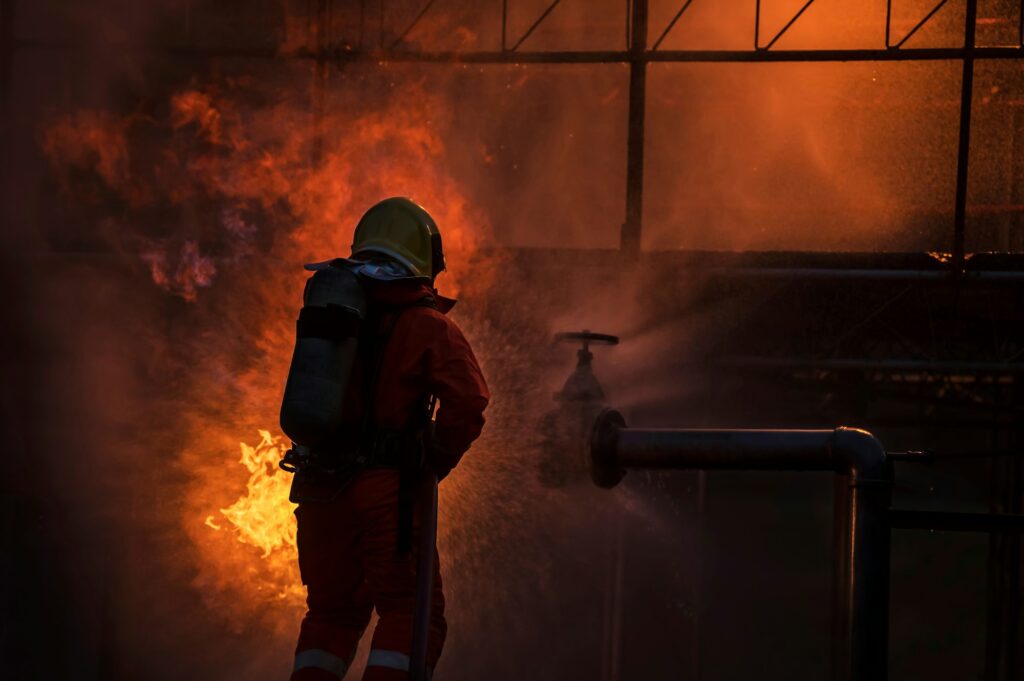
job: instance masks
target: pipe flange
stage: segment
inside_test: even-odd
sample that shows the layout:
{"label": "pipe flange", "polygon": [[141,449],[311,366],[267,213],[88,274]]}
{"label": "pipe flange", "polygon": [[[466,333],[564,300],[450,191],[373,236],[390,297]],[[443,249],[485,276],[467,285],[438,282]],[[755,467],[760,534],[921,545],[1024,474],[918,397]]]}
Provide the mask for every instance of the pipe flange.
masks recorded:
{"label": "pipe flange", "polygon": [[606,408],[597,416],[591,429],[589,446],[591,478],[596,485],[602,488],[609,489],[619,484],[627,472],[618,462],[617,443],[619,430],[626,427],[626,423],[621,413],[614,409]]}

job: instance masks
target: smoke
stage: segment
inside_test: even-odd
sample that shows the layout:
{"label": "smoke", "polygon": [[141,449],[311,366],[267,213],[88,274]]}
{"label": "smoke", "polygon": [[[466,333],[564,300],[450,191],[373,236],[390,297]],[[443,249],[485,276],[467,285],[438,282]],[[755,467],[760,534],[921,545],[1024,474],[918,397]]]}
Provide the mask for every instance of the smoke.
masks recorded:
{"label": "smoke", "polygon": [[[573,361],[573,348],[551,346],[554,331],[586,329],[622,335],[622,347],[595,349],[596,367],[615,405],[638,412],[694,389],[673,365],[698,353],[695,329],[722,324],[733,311],[696,306],[691,317],[666,319],[657,283],[673,276],[614,258],[565,260],[546,267],[505,252],[503,246],[609,248],[617,245],[624,208],[627,72],[624,66],[317,65],[291,57],[329,37],[358,49],[399,39],[401,25],[376,35],[349,2],[318,24],[294,5],[246,11],[247,25],[202,23],[217,8],[199,3],[111,3],[104,11],[76,9],[56,35],[95,35],[84,85],[75,96],[51,96],[30,137],[46,160],[41,206],[21,209],[32,234],[5,234],[41,267],[32,278],[33,324],[50,344],[39,351],[41,385],[37,409],[49,418],[33,426],[66,505],[83,515],[71,526],[101,558],[77,577],[94,596],[78,612],[102,603],[115,623],[101,627],[123,675],[139,678],[281,678],[302,607],[282,475],[272,464],[277,411],[304,274],[300,264],[345,254],[359,213],[384,195],[409,194],[432,210],[444,232],[451,270],[440,281],[442,292],[463,297],[453,315],[472,340],[495,394],[484,436],[442,489],[441,544],[453,627],[443,671],[454,678],[597,676],[592,651],[599,648],[615,522],[642,524],[654,538],[630,555],[653,563],[669,542],[658,493],[547,490],[537,483],[536,425]],[[650,67],[645,248],[835,248],[942,247],[921,217],[941,208],[950,190],[957,76],[952,66],[668,66]],[[585,49],[620,40],[624,3],[562,3],[522,49]],[[485,49],[501,30],[474,2],[434,10],[404,41],[431,49]],[[744,47],[736,27],[751,14],[751,3],[696,3],[663,46]],[[125,46],[214,45],[266,31],[278,27],[268,47],[282,58],[183,59],[154,51],[129,60]],[[784,39],[790,48],[832,41],[832,32],[857,45],[884,3],[859,4],[854,23],[814,10]],[[517,2],[508,35],[522,36],[544,6]],[[779,28],[790,8],[774,3],[763,24]],[[666,3],[653,3],[652,26],[665,26],[672,13]],[[248,522],[276,494],[276,514],[265,523]],[[948,38],[957,27],[941,24],[927,39]],[[903,104],[922,98],[929,103],[907,116]],[[566,632],[566,611],[575,612],[576,630]]]}

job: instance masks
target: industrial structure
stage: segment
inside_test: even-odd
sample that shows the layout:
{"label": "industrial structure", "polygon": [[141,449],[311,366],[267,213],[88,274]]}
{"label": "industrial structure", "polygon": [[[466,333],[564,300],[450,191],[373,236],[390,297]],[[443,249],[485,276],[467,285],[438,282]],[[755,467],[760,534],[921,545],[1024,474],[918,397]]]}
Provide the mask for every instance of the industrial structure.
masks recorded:
{"label": "industrial structure", "polygon": [[[474,8],[497,41],[460,49],[435,48],[417,32],[436,15],[451,11],[443,0],[402,3],[388,0],[228,3],[224,6],[187,0],[168,13],[176,31],[155,41],[104,46],[126,58],[157,55],[178,70],[209,70],[218,60],[297,61],[312,66],[312,116],[323,116],[330,72],[355,64],[385,69],[394,64],[428,64],[451,69],[480,65],[622,66],[628,70],[624,148],[617,149],[626,183],[603,191],[625,195],[617,248],[494,247],[532,300],[552,293],[544,285],[569,272],[583,281],[626,270],[653,307],[634,327],[704,315],[714,320],[673,337],[673,351],[657,358],[659,370],[687,387],[663,397],[645,397],[624,409],[631,427],[615,412],[603,412],[592,443],[599,483],[613,487],[626,469],[683,469],[697,472],[650,478],[633,492],[671,497],[687,510],[676,521],[716,548],[695,567],[680,568],[692,596],[683,607],[653,615],[643,560],[630,563],[631,540],[627,534],[614,624],[605,624],[600,670],[605,678],[740,679],[742,666],[724,668],[740,645],[764,659],[765,678],[774,678],[788,665],[819,670],[825,657],[836,681],[915,678],[906,669],[928,665],[928,652],[952,653],[984,681],[1014,681],[1024,675],[1024,544],[1024,155],[1024,94],[1007,102],[1007,194],[1002,201],[971,205],[973,148],[977,145],[978,71],[992,64],[1011,64],[1013,88],[1024,85],[1024,3],[938,0],[908,26],[892,21],[899,0],[887,0],[876,46],[850,47],[820,36],[821,47],[786,48],[787,40],[822,0],[800,1],[782,24],[764,22],[765,0],[754,0],[747,48],[671,50],[666,46],[702,0],[681,0],[656,24],[650,0],[620,1],[619,44],[590,49],[530,49],[552,20],[576,0],[554,0],[529,9],[531,21],[510,21],[525,11],[511,0]],[[936,197],[919,250],[658,250],[645,248],[649,103],[658,94],[647,74],[654,65],[788,63],[953,63],[960,72],[954,152],[955,183],[949,195]],[[787,613],[759,613],[752,598],[744,612],[725,614],[736,604],[716,599],[734,588],[739,601],[779,578],[767,553],[757,567],[765,580],[736,583],[731,541],[764,520],[767,534],[801,533],[804,489],[786,477],[775,492],[776,473],[734,479],[713,477],[720,470],[811,470],[835,473],[833,600],[792,605],[799,637],[813,628],[802,614],[827,610],[831,651],[806,663],[771,659],[771,649],[741,626],[730,632],[729,617],[785,627]],[[4,232],[15,234],[27,216],[54,214],[13,207],[24,191],[14,150],[34,112],[19,110],[17,74],[24,55],[46,55],[42,72],[59,73],[54,64],[74,61],[88,40],[42,32],[29,3],[4,0],[0,6],[0,86],[2,93]],[[971,643],[950,640],[923,651],[913,629],[927,621],[901,620],[890,612],[890,560],[893,608],[902,607],[907,565],[923,570],[925,552],[937,562],[973,560],[979,541],[984,542],[984,564],[964,573],[983,576],[982,621],[963,622]],[[54,237],[43,227],[47,266],[96,259],[118,270],[121,253],[108,252],[93,239]],[[601,355],[598,373],[611,396],[598,395],[582,414],[591,417],[629,389],[629,371],[602,373],[631,342],[624,334],[621,346]],[[20,615],[32,609],[15,594],[20,582],[46,587],[21,564],[4,561],[5,595]],[[15,485],[6,493],[9,528],[35,516],[34,491]],[[956,44],[915,47],[915,39],[942,17],[958,13]],[[953,559],[927,543],[936,533],[972,533]],[[8,631],[3,661],[21,673],[25,666],[6,662],[22,644],[36,657],[47,647]],[[287,18],[307,23],[303,39],[282,50],[278,35]],[[669,632],[630,636],[630,621],[667,617]],[[1011,27],[1012,43],[982,43],[978,23]],[[920,582],[936,589],[931,612],[941,612],[949,577],[921,575]],[[21,551],[44,554],[27,531],[11,531],[3,542]],[[649,663],[650,648],[667,640],[679,646],[661,665]],[[773,542],[802,560],[809,549],[801,539]],[[125,679],[101,665],[79,678]],[[12,367],[35,350],[19,346],[8,352]],[[4,414],[5,435],[21,423],[13,414]],[[105,661],[105,638],[91,655]],[[566,293],[567,307],[587,296]],[[679,224],[679,231],[704,229],[700,224]],[[36,258],[38,249],[10,240]],[[904,645],[898,664],[888,657]]]}

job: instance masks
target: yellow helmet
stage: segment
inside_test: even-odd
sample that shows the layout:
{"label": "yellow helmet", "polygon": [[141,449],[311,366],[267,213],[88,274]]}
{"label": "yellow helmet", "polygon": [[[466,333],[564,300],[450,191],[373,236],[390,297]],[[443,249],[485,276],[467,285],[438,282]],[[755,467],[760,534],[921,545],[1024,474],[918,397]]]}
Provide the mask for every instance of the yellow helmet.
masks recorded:
{"label": "yellow helmet", "polygon": [[433,278],[445,268],[441,237],[438,227],[427,211],[407,197],[392,197],[377,203],[364,214],[355,228],[352,247],[352,257],[376,253],[388,256],[404,265],[417,277]]}

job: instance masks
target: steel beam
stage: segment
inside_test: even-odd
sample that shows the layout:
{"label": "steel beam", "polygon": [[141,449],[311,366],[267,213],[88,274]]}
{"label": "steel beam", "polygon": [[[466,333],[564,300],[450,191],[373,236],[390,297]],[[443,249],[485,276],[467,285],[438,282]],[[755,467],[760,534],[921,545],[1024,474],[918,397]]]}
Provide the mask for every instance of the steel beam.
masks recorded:
{"label": "steel beam", "polygon": [[632,0],[630,59],[627,149],[626,213],[620,237],[620,248],[625,254],[638,255],[641,245],[644,174],[644,157],[647,61],[643,58],[646,52],[648,19],[648,0]]}
{"label": "steel beam", "polygon": [[[277,60],[326,58],[341,63],[359,62],[376,63],[386,62],[508,64],[538,63],[553,64],[628,64],[638,59],[647,63],[856,62],[958,61],[970,54],[976,60],[1024,59],[1024,47],[976,47],[971,50],[963,48],[778,50],[646,50],[638,57],[629,50],[544,51],[472,51],[352,50],[334,46],[325,50],[299,50],[283,53],[274,47],[247,47],[184,45],[168,45],[149,48],[126,44],[112,47],[128,54],[155,52],[177,57],[268,59]],[[14,41],[14,48],[21,50],[83,51],[88,44],[80,43],[19,39]]]}
{"label": "steel beam", "polygon": [[961,101],[960,112],[955,199],[954,233],[952,246],[954,272],[962,271],[965,259],[965,246],[966,212],[970,147],[971,115],[972,111],[977,11],[977,0],[966,0],[966,13],[964,46],[965,52],[962,61]]}

